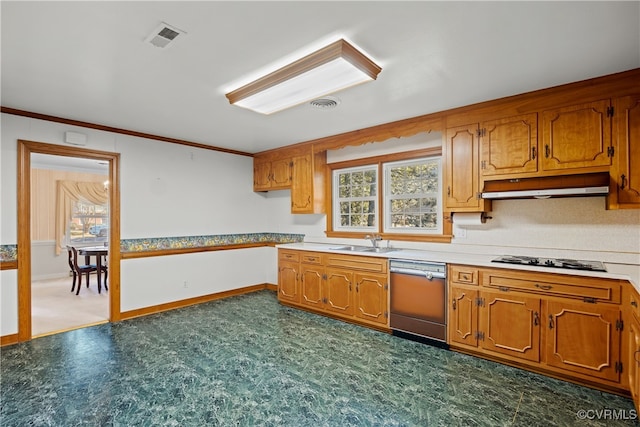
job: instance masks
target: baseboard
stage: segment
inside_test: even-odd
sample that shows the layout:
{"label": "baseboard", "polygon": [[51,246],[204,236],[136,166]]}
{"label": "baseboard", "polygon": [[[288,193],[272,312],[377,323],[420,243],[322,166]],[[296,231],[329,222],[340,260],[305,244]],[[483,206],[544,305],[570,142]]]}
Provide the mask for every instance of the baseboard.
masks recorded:
{"label": "baseboard", "polygon": [[0,346],[3,346],[15,344],[19,342],[18,338],[18,334],[17,333],[15,334],[5,335],[0,337]]}
{"label": "baseboard", "polygon": [[276,290],[278,286],[265,283],[263,284],[255,285],[201,296],[173,302],[127,311],[121,313],[121,320],[125,320],[148,315],[185,307],[244,294],[255,292],[262,290]]}

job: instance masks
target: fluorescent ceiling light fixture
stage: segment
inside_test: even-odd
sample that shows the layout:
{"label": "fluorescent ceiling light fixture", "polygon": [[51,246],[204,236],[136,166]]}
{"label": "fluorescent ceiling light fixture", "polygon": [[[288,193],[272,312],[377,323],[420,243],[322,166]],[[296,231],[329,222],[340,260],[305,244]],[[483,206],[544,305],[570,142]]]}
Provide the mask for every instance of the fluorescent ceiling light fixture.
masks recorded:
{"label": "fluorescent ceiling light fixture", "polygon": [[269,114],[289,108],[364,82],[375,80],[381,69],[378,65],[343,39],[341,39],[271,73],[226,94],[230,103],[263,114]]}

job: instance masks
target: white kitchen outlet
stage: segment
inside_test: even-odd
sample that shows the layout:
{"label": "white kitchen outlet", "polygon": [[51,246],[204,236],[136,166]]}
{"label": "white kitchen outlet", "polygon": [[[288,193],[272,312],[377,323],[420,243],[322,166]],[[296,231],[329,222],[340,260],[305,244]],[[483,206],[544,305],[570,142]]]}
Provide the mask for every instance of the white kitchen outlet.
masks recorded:
{"label": "white kitchen outlet", "polygon": [[467,235],[467,230],[463,228],[457,228],[457,230],[454,234],[454,237],[457,238],[462,239],[466,239]]}
{"label": "white kitchen outlet", "polygon": [[188,284],[187,281],[184,281],[184,285],[183,286],[184,288],[188,288]]}

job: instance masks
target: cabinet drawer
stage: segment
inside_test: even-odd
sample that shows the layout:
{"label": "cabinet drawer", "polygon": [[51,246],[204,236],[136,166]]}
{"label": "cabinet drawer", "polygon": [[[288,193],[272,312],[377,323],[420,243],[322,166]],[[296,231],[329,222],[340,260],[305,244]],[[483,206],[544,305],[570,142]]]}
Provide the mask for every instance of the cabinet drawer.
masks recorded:
{"label": "cabinet drawer", "polygon": [[300,258],[300,252],[298,251],[291,251],[279,250],[279,260],[298,262]]}
{"label": "cabinet drawer", "polygon": [[473,267],[468,266],[454,265],[450,265],[449,273],[449,277],[451,281],[459,284],[478,285],[478,281],[479,273],[478,269]]}
{"label": "cabinet drawer", "polygon": [[600,301],[621,304],[621,286],[619,281],[587,277],[540,273],[531,273],[509,270],[500,271],[496,270],[483,270],[482,279],[482,287],[495,288],[505,291],[512,290],[540,293],[547,295],[579,299],[589,302]]}
{"label": "cabinet drawer", "polygon": [[359,271],[368,271],[380,273],[386,273],[387,271],[388,260],[380,258],[348,255],[339,255],[327,254],[325,258],[325,265],[336,267],[343,267]]}
{"label": "cabinet drawer", "polygon": [[315,253],[311,253],[303,252],[301,256],[301,261],[302,263],[311,264],[321,264],[323,263],[323,259],[321,254]]}

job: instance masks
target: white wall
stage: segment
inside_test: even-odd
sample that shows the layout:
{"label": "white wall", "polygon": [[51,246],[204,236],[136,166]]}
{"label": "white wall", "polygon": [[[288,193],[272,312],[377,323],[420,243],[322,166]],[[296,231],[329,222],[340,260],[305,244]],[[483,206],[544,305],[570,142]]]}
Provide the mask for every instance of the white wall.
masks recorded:
{"label": "white wall", "polygon": [[[121,239],[190,235],[228,234],[273,231],[265,214],[266,203],[264,197],[252,191],[252,158],[88,129],[10,115],[1,114],[0,166],[1,196],[0,244],[17,244],[16,195],[17,179],[17,139],[63,145],[65,130],[88,134],[87,148],[120,153],[121,223]],[[122,260],[121,305],[124,310],[131,310],[241,287],[275,281],[275,248],[263,248],[168,256],[156,258]],[[17,333],[17,274],[1,273],[2,316],[1,335]],[[184,289],[182,277],[188,277],[188,286]]]}

